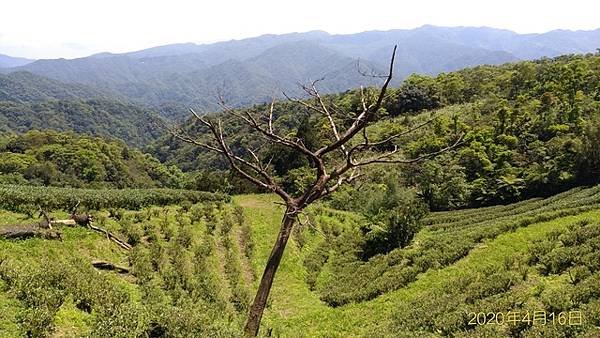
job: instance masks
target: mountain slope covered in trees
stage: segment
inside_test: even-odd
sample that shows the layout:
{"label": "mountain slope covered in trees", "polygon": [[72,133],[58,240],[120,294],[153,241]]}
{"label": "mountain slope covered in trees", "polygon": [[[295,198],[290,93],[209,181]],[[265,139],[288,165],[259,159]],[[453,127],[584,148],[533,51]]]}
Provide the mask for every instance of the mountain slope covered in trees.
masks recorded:
{"label": "mountain slope covered in trees", "polygon": [[[341,91],[361,84],[368,85],[374,83],[372,78],[364,78],[357,70],[356,60],[313,42],[300,41],[295,43],[277,45],[263,51],[257,56],[240,59],[225,56],[217,63],[212,64],[203,59],[203,55],[195,54],[174,55],[148,58],[134,58],[127,55],[104,57],[94,57],[71,60],[41,60],[21,69],[67,83],[77,83],[121,94],[135,102],[158,107],[165,115],[170,116],[169,111],[176,107],[180,118],[186,107],[217,110],[217,96],[221,94],[228,98],[235,106],[243,106],[258,102],[263,102],[274,96],[280,97],[282,90],[292,93],[298,93],[299,83],[325,76],[331,92]],[[367,62],[364,67],[377,68]]]}
{"label": "mountain slope covered in trees", "polygon": [[21,71],[8,74],[0,74],[0,101],[10,101],[20,103],[35,103],[50,100],[81,100],[99,98],[110,98],[117,95],[103,92],[84,85],[67,84],[28,72]]}
{"label": "mountain slope covered in trees", "polygon": [[0,132],[8,133],[12,132],[21,133],[31,130],[41,130],[50,129],[60,131],[72,131],[77,133],[103,136],[121,139],[132,145],[142,146],[162,135],[163,122],[157,114],[135,105],[126,104],[110,100],[92,99],[90,100],[46,101],[39,103],[18,103],[7,101],[0,101]]}
{"label": "mountain slope covered in trees", "polygon": [[[391,89],[382,109],[383,119],[369,128],[370,139],[376,141],[401,130],[407,130],[432,118],[430,125],[413,138],[397,138],[394,143],[409,157],[439,150],[448,142],[447,138],[458,133],[465,134],[462,146],[434,159],[412,166],[391,166],[385,170],[386,174],[395,173],[394,179],[409,187],[414,187],[432,209],[442,209],[503,203],[558,192],[577,185],[597,183],[600,171],[599,143],[600,137],[600,56],[591,54],[586,56],[569,56],[498,66],[481,66],[431,77],[419,75],[410,76],[399,88]],[[310,162],[300,154],[275,147],[260,147],[260,138],[253,138],[249,130],[227,113],[222,118],[229,131],[227,135],[233,145],[251,143],[265,157],[272,157],[271,170],[282,179],[289,188],[301,189],[305,181],[311,179]],[[165,136],[150,149],[162,161],[179,166],[187,171],[202,169],[204,188],[225,190],[228,185],[220,171],[227,169],[227,164],[214,155],[194,146],[182,144],[171,136]],[[279,102],[274,107],[275,127],[292,137],[299,137],[313,150],[332,138],[324,116],[317,116],[301,104],[293,102]],[[327,102],[334,104],[338,111],[354,112],[360,110],[360,91],[350,91],[340,94],[327,96]],[[338,195],[340,206],[351,206],[361,193],[349,191]],[[183,128],[203,141],[206,130],[195,124],[193,118]],[[269,109],[266,104],[239,110],[259,116]],[[380,182],[385,175],[366,172],[365,182]],[[347,116],[337,112],[340,126],[347,121]],[[291,125],[303,127],[289,129]]]}
{"label": "mountain slope covered in trees", "polygon": [[39,130],[48,129],[103,136],[121,139],[131,145],[142,146],[154,140],[162,134],[163,123],[157,112],[143,106],[133,104],[119,95],[80,84],[67,84],[27,72],[16,72],[8,74],[0,74],[0,133],[21,133],[35,129]]}
{"label": "mountain slope covered in trees", "polygon": [[0,184],[16,184],[70,187],[103,188],[152,188],[159,187],[180,188],[184,182],[184,174],[174,166],[167,167],[151,156],[127,145],[121,141],[112,141],[100,138],[50,131],[30,131],[24,134],[0,137]]}
{"label": "mountain slope covered in trees", "polygon": [[364,69],[378,71],[383,69],[393,45],[399,45],[396,83],[412,73],[436,74],[482,64],[499,64],[525,59],[556,56],[561,54],[591,52],[600,46],[600,31],[554,31],[543,34],[520,35],[510,31],[487,28],[424,26],[413,30],[376,31],[345,35],[332,35],[319,31],[281,35],[269,35],[248,39],[203,45],[187,44],[168,45],[124,54],[103,53],[73,60],[41,60],[6,71],[25,70],[64,82],[84,84],[124,95],[133,101],[158,107],[169,116],[181,118],[189,105],[204,111],[218,109],[215,98],[217,93],[224,92],[234,107],[263,102],[272,96],[281,97],[281,91],[297,94],[298,84],[324,76],[329,85],[323,88],[324,92],[339,92],[365,84],[373,84],[372,78],[360,76],[355,64],[360,59]]}

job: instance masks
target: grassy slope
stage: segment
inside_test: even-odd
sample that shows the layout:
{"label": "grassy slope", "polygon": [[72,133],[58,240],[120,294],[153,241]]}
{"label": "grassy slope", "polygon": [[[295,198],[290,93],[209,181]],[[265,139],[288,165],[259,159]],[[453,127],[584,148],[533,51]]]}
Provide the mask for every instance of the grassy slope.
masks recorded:
{"label": "grassy slope", "polygon": [[[586,218],[596,220],[600,220],[600,211],[592,211],[573,216],[565,217],[548,222],[536,223],[499,236],[480,245],[467,256],[454,264],[441,270],[431,270],[420,275],[417,281],[404,288],[389,293],[367,302],[351,304],[337,308],[328,307],[310,290],[304,280],[306,272],[302,263],[302,251],[292,242],[288,246],[272,290],[270,308],[266,311],[263,323],[263,328],[272,328],[275,335],[298,337],[345,337],[368,336],[393,336],[393,332],[388,331],[392,315],[399,304],[431,292],[457,280],[461,277],[503,263],[505,259],[517,253],[525,253],[531,241],[542,237],[550,231],[563,228],[572,223]],[[238,196],[234,201],[246,208],[247,216],[252,223],[256,254],[252,264],[257,272],[261,271],[276,235],[283,209],[272,202],[277,200],[272,196],[261,196]],[[552,278],[537,276],[533,278],[538,283],[551,284],[557,282]]]}
{"label": "grassy slope", "polygon": [[[4,257],[25,266],[39,266],[39,260],[67,259],[71,257],[78,257],[84,261],[105,260],[123,266],[130,266],[128,254],[102,235],[81,227],[74,228],[61,226],[62,241],[43,240],[35,238],[24,240],[0,240],[0,263]],[[222,288],[219,292],[230,291],[222,296],[228,301],[229,308],[233,311],[233,304],[230,299],[232,287],[231,273],[226,273],[228,261],[225,257],[230,251],[233,256],[233,265],[244,259],[244,264],[248,264],[238,237],[232,240],[231,251],[224,249],[223,244],[226,237],[233,237],[233,233],[227,235],[222,231],[223,223],[221,219],[217,224],[213,236],[208,236],[208,245],[212,246],[206,263]],[[67,298],[54,318],[55,330],[52,337],[81,337],[88,336],[94,320],[94,313],[89,314],[76,308],[72,299]],[[18,323],[21,315],[26,310],[18,300],[14,299],[2,280],[0,280],[0,337],[21,337],[26,334]],[[140,224],[134,215],[154,214],[149,211],[158,211],[158,216],[154,215],[150,221],[141,221],[147,223],[160,224],[163,217],[167,217],[169,227],[179,226],[176,214],[180,206],[169,206],[165,207],[152,207],[138,211],[123,211],[130,221]],[[134,302],[141,302],[142,292],[131,276],[118,274],[111,272],[98,271],[97,273],[106,276],[110,281],[129,294]],[[21,214],[0,210],[0,227],[13,224],[23,224],[38,223],[39,219],[30,219]],[[121,222],[109,217],[108,210],[94,214],[99,225],[117,234],[123,238],[128,238],[119,232]],[[206,231],[206,220],[195,222],[194,235],[201,238]],[[67,213],[58,211],[51,214],[57,219],[68,219]],[[241,231],[237,222],[232,229],[236,234]],[[184,218],[188,218],[191,213],[186,213]],[[243,277],[252,280],[253,276]]]}
{"label": "grassy slope", "polygon": [[[43,257],[59,257],[80,256],[94,259],[111,261],[121,265],[127,265],[127,256],[111,242],[106,240],[100,235],[87,229],[66,227],[62,229],[62,241],[53,241],[38,239],[29,239],[25,241],[2,241],[0,248],[0,258],[5,257],[17,258],[22,264],[36,264],[37,259]],[[66,301],[61,308],[55,320],[56,328],[55,336],[67,337],[84,336],[88,329],[87,321],[90,315],[75,308],[73,301]],[[18,317],[22,307],[18,301],[11,298],[5,292],[1,292],[4,287],[0,281],[0,337],[18,337],[24,335],[17,323]],[[9,224],[17,224],[38,223],[39,219],[25,219],[23,215],[10,212],[2,211],[0,219],[0,227]],[[114,281],[125,288],[131,288],[130,284],[114,276]],[[53,213],[59,220],[68,218],[66,213]]]}

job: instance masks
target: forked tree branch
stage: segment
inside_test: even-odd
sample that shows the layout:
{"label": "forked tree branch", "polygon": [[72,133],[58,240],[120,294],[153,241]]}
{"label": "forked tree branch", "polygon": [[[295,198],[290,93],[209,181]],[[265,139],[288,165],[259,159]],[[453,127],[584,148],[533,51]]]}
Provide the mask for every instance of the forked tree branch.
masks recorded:
{"label": "forked tree branch", "polygon": [[376,102],[369,106],[361,112],[350,127],[334,142],[319,149],[315,154],[319,156],[322,156],[340,147],[345,144],[364,128],[365,128],[377,112],[381,106],[386,92],[393,75],[393,70],[397,46],[394,47],[389,68],[389,72],[377,98]]}

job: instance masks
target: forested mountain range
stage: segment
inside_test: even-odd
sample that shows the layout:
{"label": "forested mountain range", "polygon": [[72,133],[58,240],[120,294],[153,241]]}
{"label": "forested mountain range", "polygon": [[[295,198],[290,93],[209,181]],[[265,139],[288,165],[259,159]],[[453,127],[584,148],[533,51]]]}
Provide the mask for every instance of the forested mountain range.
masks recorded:
{"label": "forested mountain range", "polygon": [[412,73],[436,74],[482,64],[499,64],[526,59],[557,56],[562,54],[591,52],[600,47],[600,31],[554,31],[542,34],[518,34],[510,31],[490,28],[424,26],[413,30],[374,31],[344,35],[332,35],[319,31],[278,35],[266,35],[254,38],[199,45],[190,43],[162,46],[124,54],[103,53],[77,59],[39,60],[20,67],[4,69],[4,72],[27,71],[67,83],[83,84],[122,95],[135,102],[158,107],[166,116],[181,118],[189,106],[202,110],[216,110],[216,94],[223,94],[232,106],[241,106],[263,102],[274,96],[281,96],[282,91],[294,95],[300,94],[298,84],[324,77],[323,92],[339,92],[362,85],[373,85],[373,78],[362,76],[358,71],[358,60],[363,71],[377,73],[384,69],[394,43],[399,45],[395,78],[396,84]]}
{"label": "forested mountain range", "polygon": [[114,93],[109,93],[87,86],[79,84],[68,84],[55,80],[24,71],[20,71],[7,74],[0,74],[0,101],[8,101],[22,103],[32,103],[50,100],[65,100],[110,98],[115,99],[120,97]]}
{"label": "forested mountain range", "polygon": [[22,133],[31,130],[44,130],[48,129],[60,131],[72,131],[79,134],[87,134],[123,140],[130,145],[142,146],[155,139],[164,132],[163,123],[158,115],[144,108],[111,100],[96,99],[88,100],[52,100],[36,103],[21,103],[6,101],[0,101],[0,133]]}

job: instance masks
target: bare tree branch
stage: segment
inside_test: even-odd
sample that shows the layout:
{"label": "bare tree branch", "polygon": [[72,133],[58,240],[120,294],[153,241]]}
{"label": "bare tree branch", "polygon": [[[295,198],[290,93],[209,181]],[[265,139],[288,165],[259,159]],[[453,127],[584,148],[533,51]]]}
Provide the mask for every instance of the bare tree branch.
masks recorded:
{"label": "bare tree branch", "polygon": [[291,140],[285,137],[279,135],[271,131],[272,129],[272,116],[274,101],[271,105],[269,113],[269,129],[264,129],[250,113],[246,112],[245,116],[237,112],[222,101],[221,100],[220,106],[227,112],[240,119],[253,129],[259,132],[269,140],[276,143],[295,149],[299,151],[311,159],[320,168],[321,159],[317,157],[315,153],[306,148],[304,144],[296,140]]}
{"label": "bare tree branch", "polygon": [[322,156],[335,149],[339,148],[347,142],[365,127],[380,108],[386,92],[393,75],[393,70],[397,46],[394,47],[389,68],[389,73],[380,91],[376,102],[362,111],[351,126],[347,129],[339,139],[334,142],[319,149],[316,153],[317,156]]}
{"label": "bare tree branch", "polygon": [[354,167],[364,166],[372,164],[407,164],[419,162],[426,159],[431,158],[455,148],[462,144],[462,140],[465,134],[461,134],[458,138],[453,144],[442,149],[438,151],[424,154],[414,158],[406,159],[389,159],[394,155],[399,153],[399,148],[396,146],[394,150],[378,156],[374,158],[354,163]]}
{"label": "bare tree branch", "polygon": [[319,198],[325,197],[325,196],[329,195],[334,192],[341,186],[345,184],[349,184],[351,183],[358,178],[362,176],[363,176],[363,174],[358,172],[359,171],[353,171],[349,176],[343,177],[339,177],[335,184],[324,189]]}

